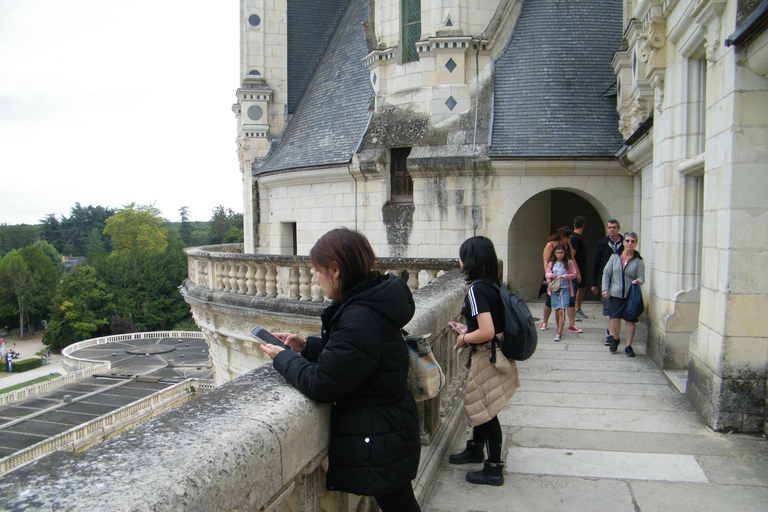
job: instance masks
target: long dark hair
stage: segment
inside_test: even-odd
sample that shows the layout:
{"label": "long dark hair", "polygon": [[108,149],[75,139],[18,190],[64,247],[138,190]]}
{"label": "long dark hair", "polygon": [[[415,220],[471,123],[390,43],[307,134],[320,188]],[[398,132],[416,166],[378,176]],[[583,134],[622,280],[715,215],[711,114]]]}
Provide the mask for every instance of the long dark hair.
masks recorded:
{"label": "long dark hair", "polygon": [[558,261],[555,253],[559,250],[564,250],[564,256],[563,263],[567,271],[570,267],[570,252],[567,247],[563,244],[557,244],[554,248],[551,254],[550,261],[553,264]]}
{"label": "long dark hair", "polygon": [[345,228],[337,228],[326,233],[318,240],[310,251],[309,257],[312,264],[315,268],[325,268],[334,267],[339,268],[340,294],[365,280],[371,278],[376,257],[367,238],[361,233]]}
{"label": "long dark hair", "polygon": [[491,240],[483,236],[475,236],[464,241],[461,245],[459,251],[459,256],[463,264],[463,273],[467,282],[472,282],[478,279],[484,279],[497,284],[501,284],[499,277],[498,258],[493,244]]}
{"label": "long dark hair", "polygon": [[559,241],[563,238],[572,236],[572,232],[569,226],[563,226],[550,236],[549,242]]}

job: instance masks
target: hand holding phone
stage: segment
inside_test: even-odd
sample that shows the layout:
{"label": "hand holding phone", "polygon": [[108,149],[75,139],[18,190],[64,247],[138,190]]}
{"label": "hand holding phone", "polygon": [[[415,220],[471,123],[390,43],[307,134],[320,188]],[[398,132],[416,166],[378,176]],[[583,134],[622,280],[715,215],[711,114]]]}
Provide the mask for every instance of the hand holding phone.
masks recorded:
{"label": "hand holding phone", "polygon": [[268,344],[277,346],[286,349],[286,345],[278,338],[261,326],[257,325],[251,329],[250,334],[263,344]]}
{"label": "hand holding phone", "polygon": [[459,330],[456,323],[452,321],[448,323],[448,325],[453,331],[455,333],[458,335],[462,334]]}

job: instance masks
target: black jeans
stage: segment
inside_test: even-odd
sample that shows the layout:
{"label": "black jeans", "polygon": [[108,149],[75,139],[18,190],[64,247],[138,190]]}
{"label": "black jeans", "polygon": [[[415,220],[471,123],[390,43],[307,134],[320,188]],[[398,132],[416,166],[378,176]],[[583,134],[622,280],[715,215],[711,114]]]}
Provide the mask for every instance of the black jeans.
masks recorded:
{"label": "black jeans", "polygon": [[502,433],[498,417],[495,417],[484,424],[473,427],[473,441],[480,443],[485,443],[488,454],[488,459],[490,462],[501,463],[502,439]]}
{"label": "black jeans", "polygon": [[421,510],[415,498],[411,484],[409,483],[391,493],[383,495],[376,495],[375,498],[382,512],[420,512]]}

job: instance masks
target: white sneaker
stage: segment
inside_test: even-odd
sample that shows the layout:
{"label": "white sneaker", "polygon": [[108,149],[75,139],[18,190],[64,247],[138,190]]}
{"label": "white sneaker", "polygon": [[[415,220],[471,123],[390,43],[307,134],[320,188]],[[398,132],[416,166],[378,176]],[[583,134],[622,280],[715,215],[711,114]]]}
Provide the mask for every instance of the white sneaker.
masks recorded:
{"label": "white sneaker", "polygon": [[562,340],[562,336],[561,334],[557,334],[554,339],[555,342],[558,342]]}
{"label": "white sneaker", "polygon": [[546,322],[542,322],[540,326],[540,330],[544,331],[547,330],[547,324]]}

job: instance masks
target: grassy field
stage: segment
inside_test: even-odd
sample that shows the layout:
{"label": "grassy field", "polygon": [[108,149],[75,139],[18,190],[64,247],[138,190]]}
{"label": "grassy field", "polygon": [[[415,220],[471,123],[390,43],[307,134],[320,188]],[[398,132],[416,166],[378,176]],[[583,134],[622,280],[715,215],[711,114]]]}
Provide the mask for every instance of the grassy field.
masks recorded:
{"label": "grassy field", "polygon": [[0,388],[0,394],[7,393],[19,389],[30,386],[56,378],[60,376],[59,374],[53,374],[44,376],[22,383],[17,384],[6,388]]}

